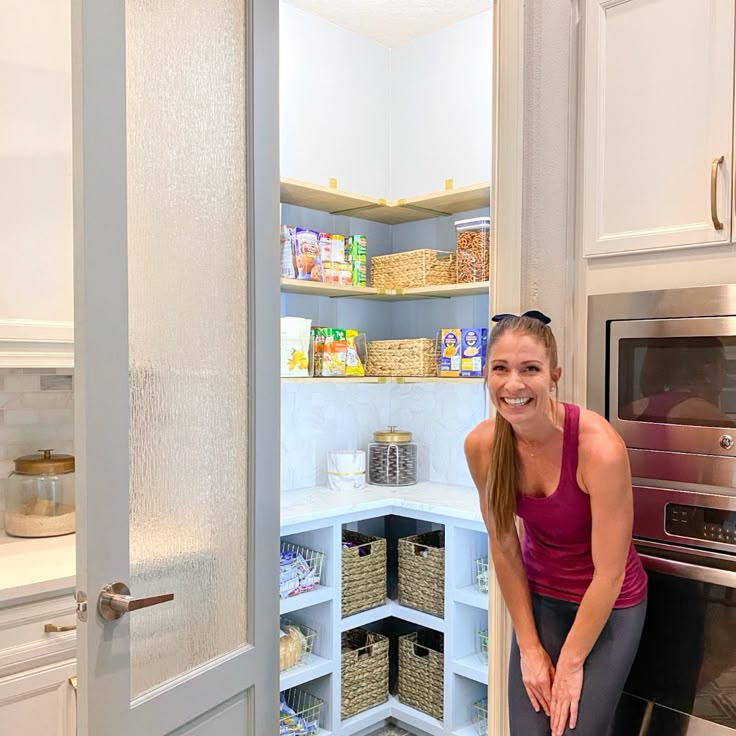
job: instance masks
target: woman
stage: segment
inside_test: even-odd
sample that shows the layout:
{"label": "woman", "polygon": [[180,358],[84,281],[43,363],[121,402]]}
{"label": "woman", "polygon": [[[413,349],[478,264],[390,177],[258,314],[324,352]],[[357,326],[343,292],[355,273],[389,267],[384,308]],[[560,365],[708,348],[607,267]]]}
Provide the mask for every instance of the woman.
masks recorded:
{"label": "woman", "polygon": [[[553,399],[561,373],[555,339],[548,325],[550,320],[540,312],[528,312],[521,316],[499,315],[492,319],[497,323],[490,336],[487,355],[487,387],[497,415],[479,424],[466,438],[465,449],[469,468],[480,495],[481,510],[489,535],[492,563],[514,627],[509,668],[510,736],[606,736],[640,639],[646,608],[646,576],[632,542],[633,507],[631,480],[625,444],[600,415]],[[516,514],[524,523],[521,543],[514,523]]]}

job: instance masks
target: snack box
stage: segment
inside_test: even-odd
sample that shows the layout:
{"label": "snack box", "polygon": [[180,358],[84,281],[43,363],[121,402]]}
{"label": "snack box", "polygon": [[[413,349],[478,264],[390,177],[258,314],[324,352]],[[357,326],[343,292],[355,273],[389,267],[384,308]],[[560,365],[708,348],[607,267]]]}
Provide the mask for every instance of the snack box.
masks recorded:
{"label": "snack box", "polygon": [[458,377],[460,373],[461,347],[461,329],[457,328],[442,329],[440,335],[440,377]]}
{"label": "snack box", "polygon": [[488,333],[487,328],[462,328],[460,345],[461,347],[460,362],[460,376],[465,377],[482,377],[485,364],[485,357]]}

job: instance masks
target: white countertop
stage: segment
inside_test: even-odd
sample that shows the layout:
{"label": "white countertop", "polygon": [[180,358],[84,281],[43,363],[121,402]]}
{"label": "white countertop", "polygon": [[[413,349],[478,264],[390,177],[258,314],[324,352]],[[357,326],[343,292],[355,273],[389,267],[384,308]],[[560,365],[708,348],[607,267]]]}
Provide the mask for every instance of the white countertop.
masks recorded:
{"label": "white countertop", "polygon": [[383,511],[389,508],[410,510],[428,513],[474,522],[482,523],[477,492],[474,488],[430,482],[422,482],[411,486],[397,487],[368,486],[358,491],[336,491],[323,487],[283,491],[281,495],[281,528],[288,527],[308,522],[326,520],[343,515],[368,511]]}
{"label": "white countertop", "polygon": [[43,538],[20,538],[7,536],[0,525],[0,606],[8,602],[51,593],[60,593],[66,590],[72,591],[75,587],[76,567],[76,535],[72,534],[57,537]]}
{"label": "white countertop", "polygon": [[[412,486],[398,487],[367,486],[359,491],[335,491],[322,487],[285,491],[281,495],[281,528],[316,521],[326,521],[340,516],[374,511],[379,514],[405,509],[474,522],[482,522],[475,489],[452,485],[424,482]],[[76,535],[47,538],[27,539],[6,536],[0,526],[0,606],[23,599],[74,590],[75,584]]]}

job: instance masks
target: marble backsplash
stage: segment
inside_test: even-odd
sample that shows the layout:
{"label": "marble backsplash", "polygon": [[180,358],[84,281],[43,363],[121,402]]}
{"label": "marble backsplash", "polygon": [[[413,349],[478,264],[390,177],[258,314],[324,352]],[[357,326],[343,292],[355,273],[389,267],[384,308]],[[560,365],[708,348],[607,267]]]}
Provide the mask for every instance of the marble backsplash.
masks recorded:
{"label": "marble backsplash", "polygon": [[14,468],[13,458],[33,453],[42,448],[53,448],[56,453],[73,454],[74,424],[72,369],[26,368],[0,368],[0,509],[4,508],[7,478]]}
{"label": "marble backsplash", "polygon": [[393,425],[412,432],[418,447],[419,480],[471,486],[472,482],[465,463],[463,448],[464,438],[473,427],[487,416],[487,402],[484,387],[481,383],[463,384],[448,381],[448,383],[404,384],[335,384],[295,383],[281,384],[281,489],[289,490],[327,484],[326,457],[329,450],[366,449],[374,431]]}

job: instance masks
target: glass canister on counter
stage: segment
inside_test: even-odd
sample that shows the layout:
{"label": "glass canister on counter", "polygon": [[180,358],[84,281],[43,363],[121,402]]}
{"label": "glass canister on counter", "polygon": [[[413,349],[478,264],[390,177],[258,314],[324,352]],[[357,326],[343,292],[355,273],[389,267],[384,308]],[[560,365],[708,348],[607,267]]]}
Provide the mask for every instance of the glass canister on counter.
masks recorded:
{"label": "glass canister on counter", "polygon": [[417,483],[417,445],[412,440],[412,433],[404,430],[398,430],[395,426],[391,426],[387,429],[374,432],[374,442],[369,444],[368,453],[368,483],[373,485],[392,486],[403,486]]}
{"label": "glass canister on counter", "polygon": [[75,532],[75,456],[60,454],[54,455],[52,449],[40,450],[41,455],[28,455],[14,459],[15,469],[10,475],[7,486],[5,516],[5,529],[8,535],[20,537],[48,537],[69,534]]}

